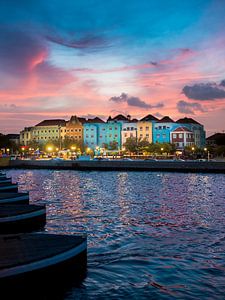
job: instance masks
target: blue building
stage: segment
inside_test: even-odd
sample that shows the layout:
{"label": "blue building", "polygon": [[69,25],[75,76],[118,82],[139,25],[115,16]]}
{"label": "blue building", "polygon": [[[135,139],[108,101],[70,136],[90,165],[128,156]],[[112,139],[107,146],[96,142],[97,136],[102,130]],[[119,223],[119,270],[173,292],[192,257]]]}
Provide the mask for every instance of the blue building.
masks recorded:
{"label": "blue building", "polygon": [[96,117],[97,118],[86,120],[83,125],[83,137],[84,145],[92,149],[94,149],[99,146],[98,144],[99,130],[99,126],[103,124],[105,125],[106,123],[102,120],[100,118]]}
{"label": "blue building", "polygon": [[172,131],[178,127],[179,127],[179,124],[178,124],[169,117],[167,115],[160,120],[157,121],[153,123],[153,143],[171,143],[171,139],[170,135],[171,131]]}
{"label": "blue building", "polygon": [[106,122],[97,117],[93,119],[88,119],[84,124],[84,144],[88,147],[92,149],[96,149],[96,147],[111,149],[109,148],[115,148],[120,149],[121,147],[121,131],[122,125],[118,122],[111,119]]}

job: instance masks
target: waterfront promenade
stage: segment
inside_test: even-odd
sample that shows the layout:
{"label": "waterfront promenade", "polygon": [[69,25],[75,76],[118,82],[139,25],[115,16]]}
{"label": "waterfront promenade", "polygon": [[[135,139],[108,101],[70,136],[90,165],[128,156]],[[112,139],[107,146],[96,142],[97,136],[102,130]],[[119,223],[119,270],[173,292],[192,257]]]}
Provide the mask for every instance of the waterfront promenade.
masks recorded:
{"label": "waterfront promenade", "polygon": [[88,171],[88,170],[109,171],[157,171],[180,172],[192,172],[199,173],[197,172],[214,173],[225,173],[225,162],[203,161],[154,161],[138,160],[134,161],[116,160],[103,161],[88,160],[86,161],[72,160],[15,160],[13,161],[9,161],[8,165],[4,167],[11,168],[36,169],[62,169]]}

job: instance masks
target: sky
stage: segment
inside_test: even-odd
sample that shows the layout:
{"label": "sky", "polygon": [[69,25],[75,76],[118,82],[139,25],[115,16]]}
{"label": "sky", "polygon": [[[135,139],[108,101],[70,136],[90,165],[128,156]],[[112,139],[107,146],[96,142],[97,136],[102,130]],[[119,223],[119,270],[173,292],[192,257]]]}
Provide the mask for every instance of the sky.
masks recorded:
{"label": "sky", "polygon": [[34,125],[44,119],[55,118],[69,119],[71,115],[87,117],[98,116],[105,119],[110,115],[114,116],[119,113],[129,114],[134,118],[140,118],[148,114],[153,114],[159,118],[168,115],[175,120],[185,116],[193,118],[204,125],[208,135],[225,129],[225,1],[221,0],[112,0],[108,1],[98,0],[40,0],[36,1],[24,0],[0,0],[0,133],[17,133],[25,127]]}

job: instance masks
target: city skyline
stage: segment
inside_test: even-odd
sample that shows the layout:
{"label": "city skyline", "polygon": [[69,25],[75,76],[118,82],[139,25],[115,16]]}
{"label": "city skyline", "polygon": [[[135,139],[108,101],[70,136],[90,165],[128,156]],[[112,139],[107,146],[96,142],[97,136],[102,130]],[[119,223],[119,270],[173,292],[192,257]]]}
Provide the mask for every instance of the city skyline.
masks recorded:
{"label": "city skyline", "polygon": [[18,132],[26,126],[30,126],[45,119],[61,118],[68,119],[71,114],[89,118],[96,116],[106,120],[109,115],[115,116],[120,113],[140,119],[143,115],[152,114],[159,118],[169,115],[173,120],[187,116],[193,118],[204,125],[208,135],[225,129],[223,117],[225,112],[225,40],[223,32],[224,25],[225,3],[215,0],[170,1],[134,1],[114,1],[107,3],[100,1],[64,1],[57,0],[48,3],[42,0],[35,3],[28,1],[2,1],[0,3],[0,15],[1,19],[0,30],[0,132],[5,133]]}

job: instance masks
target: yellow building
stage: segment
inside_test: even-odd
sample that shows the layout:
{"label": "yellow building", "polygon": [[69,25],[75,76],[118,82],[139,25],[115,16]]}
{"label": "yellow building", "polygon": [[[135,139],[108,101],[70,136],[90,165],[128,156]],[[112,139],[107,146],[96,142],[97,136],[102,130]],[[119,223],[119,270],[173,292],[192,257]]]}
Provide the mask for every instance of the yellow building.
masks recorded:
{"label": "yellow building", "polygon": [[20,133],[20,144],[24,146],[30,145],[29,144],[32,140],[32,127],[25,127],[24,130],[23,129]]}
{"label": "yellow building", "polygon": [[32,141],[39,143],[57,142],[60,145],[64,139],[66,134],[66,121],[61,119],[54,119],[50,120],[45,120],[41,122],[32,128]]}
{"label": "yellow building", "polygon": [[157,121],[158,119],[151,115],[147,115],[139,121],[138,120],[137,127],[137,136],[138,140],[145,140],[152,144],[153,140],[153,122]]}

